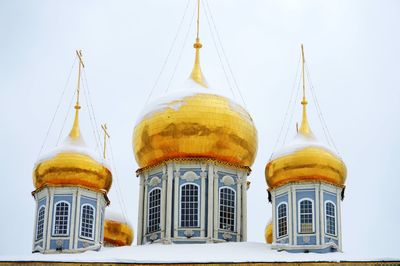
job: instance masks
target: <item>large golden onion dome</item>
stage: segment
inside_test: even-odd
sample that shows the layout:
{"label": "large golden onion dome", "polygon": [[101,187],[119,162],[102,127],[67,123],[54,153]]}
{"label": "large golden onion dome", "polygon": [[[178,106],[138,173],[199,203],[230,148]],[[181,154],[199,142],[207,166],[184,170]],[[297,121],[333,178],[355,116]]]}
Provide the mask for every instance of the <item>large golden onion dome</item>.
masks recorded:
{"label": "large golden onion dome", "polygon": [[134,236],[134,232],[132,228],[125,218],[118,213],[108,209],[106,211],[104,226],[104,242],[105,246],[129,246],[132,244]]}
{"label": "large golden onion dome", "polygon": [[179,93],[173,93],[161,98],[144,110],[134,129],[133,136],[133,148],[136,160],[140,168],[150,167],[166,160],[180,158],[204,158],[213,159],[242,167],[249,167],[253,164],[257,150],[257,132],[249,113],[242,107],[228,98],[218,95],[210,89],[201,71],[199,63],[199,50],[201,46],[198,38],[194,45],[196,52],[195,64],[190,77],[185,86],[184,90]]}
{"label": "large golden onion dome", "polygon": [[97,158],[87,147],[80,133],[78,115],[80,107],[77,102],[74,123],[69,135],[63,144],[52,152],[42,158],[35,164],[33,172],[33,182],[36,189],[40,189],[46,186],[66,186],[64,185],[80,186],[99,191],[108,191],[112,183],[112,176],[111,172],[103,160]]}

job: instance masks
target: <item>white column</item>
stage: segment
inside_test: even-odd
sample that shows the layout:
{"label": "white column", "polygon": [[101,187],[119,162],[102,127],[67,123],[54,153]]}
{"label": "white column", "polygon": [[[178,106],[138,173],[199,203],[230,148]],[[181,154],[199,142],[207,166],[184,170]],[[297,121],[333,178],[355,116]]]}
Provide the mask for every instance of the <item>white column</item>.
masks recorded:
{"label": "white column", "polygon": [[144,219],[143,221],[144,202],[144,177],[143,172],[139,177],[139,193],[138,212],[138,218],[137,241],[137,245],[139,245],[143,244],[142,237],[143,239],[143,231],[144,223],[143,225]]}
{"label": "white column", "polygon": [[242,180],[243,178],[242,184],[242,188],[241,192],[242,196],[241,202],[242,201],[241,207],[242,217],[242,227],[241,225],[242,230],[241,235],[242,233],[241,241],[247,241],[247,172],[243,172],[242,175]]}
{"label": "white column", "polygon": [[146,235],[147,227],[147,223],[148,205],[148,188],[147,179],[148,175],[146,172],[145,175],[143,179],[144,193],[144,195],[143,200],[144,198],[143,205],[143,215],[142,224],[143,222],[142,228],[143,226],[142,233],[142,243],[140,244],[145,244],[144,237]]}
{"label": "white column", "polygon": [[213,203],[214,197],[214,191],[213,187],[214,179],[214,168],[212,163],[209,163],[208,166],[208,224],[207,235],[208,241],[212,241],[213,237],[213,215],[214,209],[213,210],[214,201]]}
{"label": "white column", "polygon": [[[275,207],[275,191],[270,191],[271,195],[272,214],[272,229],[273,227],[272,234],[272,244],[275,245],[276,243],[276,234],[277,230],[276,226],[277,226]],[[288,215],[288,222],[289,228],[288,226],[289,231],[289,235],[290,237],[290,227],[291,229],[290,215]],[[289,211],[290,209],[290,193],[289,196],[288,201]],[[290,242],[290,238],[289,237],[289,242]],[[289,214],[291,213],[289,212],[288,212]]]}
{"label": "white column", "polygon": [[173,166],[170,162],[167,166],[167,202],[166,221],[166,235],[165,237],[167,241],[171,241],[171,234],[172,224],[171,220],[172,214],[172,198],[173,190],[172,186],[173,182]]}
{"label": "white column", "polygon": [[172,238],[176,238],[178,235],[178,225],[179,219],[178,221],[179,215],[179,181],[180,175],[179,168],[180,167],[175,164],[174,175],[174,184],[175,182],[174,191],[174,234],[172,237]]}
{"label": "white column", "polygon": [[343,188],[336,188],[337,192],[336,194],[337,196],[336,202],[337,208],[336,220],[337,226],[338,227],[337,230],[338,241],[339,251],[342,251],[342,235],[341,216],[341,189]]}
{"label": "white column", "polygon": [[320,224],[322,220],[321,217],[322,214],[321,209],[321,199],[319,191],[320,191],[320,184],[315,184],[314,187],[315,193],[314,191],[315,197],[315,220],[316,226],[315,224],[316,232],[316,245],[319,245],[320,243],[320,234],[321,236]]}
{"label": "white column", "polygon": [[201,215],[201,222],[200,226],[201,230],[200,233],[200,237],[204,238],[205,236],[205,198],[206,196],[205,191],[206,186],[205,182],[206,176],[206,168],[204,164],[203,164],[201,168],[202,168],[202,172],[200,173],[201,181],[201,211],[200,209]]}
{"label": "white column", "polygon": [[296,191],[295,187],[292,185],[290,185],[290,188],[292,197],[291,202],[292,200],[292,213],[293,229],[293,245],[297,245],[297,230],[298,232],[297,225],[297,206]]}
{"label": "white column", "polygon": [[53,220],[52,222],[53,217],[53,213],[54,197],[54,187],[50,189],[48,194],[50,199],[48,209],[49,209],[48,213],[47,222],[47,236],[45,241],[46,243],[45,247],[48,249],[50,248],[50,241],[52,229]]}
{"label": "white column", "polygon": [[166,169],[167,168],[163,167],[163,174],[161,178],[162,183],[161,186],[161,204],[160,223],[161,223],[160,227],[161,231],[161,236],[159,237],[163,240],[165,239],[166,229],[166,217],[168,214],[168,212],[166,210],[166,184],[167,176]]}
{"label": "white column", "polygon": [[214,239],[218,239],[219,217],[219,212],[218,214],[219,208],[218,203],[219,197],[219,193],[218,188],[219,178],[217,172],[217,166],[215,166],[214,171],[214,207],[213,205],[214,213],[213,217],[214,229],[214,233],[213,237]]}
{"label": "white column", "polygon": [[320,183],[319,185],[319,193],[320,209],[320,213],[319,217],[320,221],[320,232],[319,239],[320,239],[319,243],[317,241],[317,244],[323,244],[325,242],[324,237],[325,239],[325,227],[324,210],[323,212],[324,206],[323,194],[323,190]]}
{"label": "white column", "polygon": [[[245,179],[245,177],[241,176],[241,174],[242,173],[238,172],[237,187],[237,193],[236,205],[237,213],[235,219],[237,222],[237,234],[238,238],[237,241],[243,241],[242,238],[242,219],[243,219],[245,215],[242,216],[242,193],[243,179]],[[245,190],[244,188],[243,191]]]}

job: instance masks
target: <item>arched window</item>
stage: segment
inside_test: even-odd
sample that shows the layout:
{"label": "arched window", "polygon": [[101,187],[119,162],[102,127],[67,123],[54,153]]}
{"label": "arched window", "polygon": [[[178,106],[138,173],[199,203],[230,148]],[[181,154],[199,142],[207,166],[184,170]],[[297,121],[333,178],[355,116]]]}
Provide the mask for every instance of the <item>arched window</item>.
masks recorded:
{"label": "arched window", "polygon": [[43,238],[44,224],[45,210],[45,206],[42,205],[39,209],[38,211],[37,220],[36,236],[36,240],[39,240]]}
{"label": "arched window", "polygon": [[300,220],[299,227],[299,232],[302,233],[312,233],[314,232],[314,228],[313,217],[314,216],[313,211],[313,201],[310,199],[302,199],[299,203],[299,222]]}
{"label": "arched window", "polygon": [[199,227],[199,186],[193,183],[189,183],[181,186],[180,191],[180,227]]}
{"label": "arched window", "polygon": [[325,230],[326,234],[333,235],[335,236],[336,234],[336,205],[331,201],[326,201],[325,204],[325,219],[326,217],[325,224]]}
{"label": "arched window", "polygon": [[81,207],[80,231],[80,237],[89,239],[93,240],[94,238],[94,229],[95,213],[95,209],[92,205],[88,204],[83,204]]}
{"label": "arched window", "polygon": [[281,237],[286,236],[288,231],[287,226],[287,203],[285,202],[281,203],[280,203],[277,208],[277,225],[278,237]]}
{"label": "arched window", "polygon": [[219,224],[219,228],[222,229],[234,232],[235,230],[235,218],[236,208],[235,210],[236,204],[236,194],[235,190],[229,187],[222,187],[220,188],[219,197],[219,220],[220,220]]}
{"label": "arched window", "polygon": [[64,201],[60,201],[55,204],[53,233],[54,236],[65,236],[69,234],[69,227],[70,205],[68,202]]}
{"label": "arched window", "polygon": [[150,233],[155,232],[160,230],[161,204],[161,189],[159,188],[153,188],[148,194],[148,217],[147,232]]}

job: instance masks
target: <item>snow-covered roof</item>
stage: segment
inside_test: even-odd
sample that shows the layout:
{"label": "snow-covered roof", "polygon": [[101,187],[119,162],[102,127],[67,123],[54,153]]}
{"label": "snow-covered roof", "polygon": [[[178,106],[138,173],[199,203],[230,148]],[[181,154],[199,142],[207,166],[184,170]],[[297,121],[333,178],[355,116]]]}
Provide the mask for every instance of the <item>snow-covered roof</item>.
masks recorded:
{"label": "snow-covered roof", "polygon": [[305,148],[310,148],[310,147],[323,149],[340,158],[338,154],[326,145],[316,139],[313,135],[307,136],[304,135],[300,132],[298,132],[294,138],[288,143],[287,144],[272,155],[271,160],[274,160],[281,157],[288,155]]}
{"label": "snow-covered roof", "polygon": [[140,246],[131,246],[108,248],[103,248],[99,251],[88,251],[84,253],[74,254],[39,254],[39,253],[15,256],[9,255],[0,256],[0,261],[52,261],[75,262],[95,262],[156,263],[205,263],[212,262],[216,263],[237,262],[285,262],[324,261],[330,261],[334,262],[343,261],[400,261],[400,254],[393,257],[378,257],[366,254],[351,254],[338,252],[322,254],[310,253],[290,253],[283,251],[279,252],[271,249],[271,245],[262,243],[246,242],[239,242],[235,243],[205,244],[173,244],[169,245],[155,244]]}

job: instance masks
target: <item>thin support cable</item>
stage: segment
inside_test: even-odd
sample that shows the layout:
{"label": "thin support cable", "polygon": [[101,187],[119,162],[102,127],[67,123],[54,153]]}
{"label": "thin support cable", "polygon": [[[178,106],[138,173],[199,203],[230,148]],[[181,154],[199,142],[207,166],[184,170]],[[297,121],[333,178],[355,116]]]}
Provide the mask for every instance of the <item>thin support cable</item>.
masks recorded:
{"label": "thin support cable", "polygon": [[164,93],[167,93],[173,80],[176,73],[177,68],[181,60],[182,55],[187,42],[188,38],[193,22],[194,17],[196,12],[196,8],[195,8],[192,16],[191,21],[188,28],[184,41],[178,57],[177,63],[175,65],[173,72],[165,90]]}
{"label": "thin support cable", "polygon": [[[300,64],[301,57],[300,55],[298,62],[295,77],[293,81],[290,97],[286,110],[284,117],[284,119],[278,135],[278,137],[275,143],[271,154],[270,159],[271,160],[273,156],[276,151],[278,145],[281,140],[283,130],[287,122],[288,117],[290,109],[292,109],[289,107],[294,106],[292,103],[294,100],[294,96],[296,89],[296,83],[300,82],[298,80],[299,76]],[[291,125],[288,125],[288,129],[290,126]],[[285,139],[286,141],[286,137],[285,135]],[[294,107],[291,108],[294,109]]]}
{"label": "thin support cable", "polygon": [[72,65],[68,75],[68,77],[65,84],[58,102],[57,106],[50,123],[48,128],[44,139],[41,146],[40,150],[38,154],[37,158],[38,160],[43,151],[47,142],[48,137],[51,129],[54,123],[56,115],[57,115],[59,109],[63,98],[70,80],[74,66],[75,66],[77,60],[76,57],[75,58]]}
{"label": "thin support cable", "polygon": [[94,110],[93,103],[91,99],[91,95],[87,79],[86,71],[84,69],[83,74],[85,83],[85,87],[87,91],[87,94],[88,102],[90,106],[89,111],[89,115],[93,117],[95,137],[97,144],[97,149],[98,147],[101,155],[101,153],[100,148],[102,147],[101,142],[101,138],[99,130],[100,128],[96,118]]}
{"label": "thin support cable", "polygon": [[203,9],[205,10],[204,14],[205,13],[207,21],[210,31],[212,37],[213,43],[216,49],[217,53],[221,66],[222,69],[230,90],[231,91],[234,98],[236,99],[236,96],[233,90],[232,85],[229,79],[229,77],[225,68],[224,63],[217,44],[216,39],[213,32],[212,27],[210,22],[211,20],[207,11],[207,9]]}
{"label": "thin support cable", "polygon": [[88,110],[89,118],[92,130],[93,135],[96,143],[96,150],[101,158],[102,157],[101,150],[101,143],[98,137],[97,125],[96,125],[94,117],[94,113],[92,113],[92,110],[90,102],[90,97],[88,93],[88,90],[87,85],[84,85],[83,88],[84,96],[86,104],[86,106]]}
{"label": "thin support cable", "polygon": [[158,84],[162,74],[163,73],[171,54],[173,49],[175,46],[175,44],[180,32],[185,18],[187,14],[188,8],[190,4],[191,0],[187,0],[187,4],[185,9],[184,14],[179,24],[177,31],[171,44],[167,55],[165,59],[161,68],[160,72],[159,72],[155,82],[151,89],[149,94],[146,100],[145,105],[148,103],[152,96],[155,89]]}
{"label": "thin support cable", "polygon": [[306,69],[307,77],[309,81],[310,85],[310,89],[312,93],[312,96],[316,104],[316,106],[317,112],[321,121],[324,133],[327,140],[330,145],[335,149],[336,153],[340,156],[340,154],[330,132],[326,122],[322,113],[322,110],[319,104],[319,103],[310,75],[309,70],[307,65],[306,64]]}
{"label": "thin support cable", "polygon": [[126,223],[128,223],[127,215],[126,210],[126,206],[121,188],[120,188],[117,170],[114,158],[113,151],[112,147],[111,140],[109,140],[109,144],[110,150],[111,155],[112,165],[114,169],[114,175],[116,182],[116,188],[117,196],[121,209],[125,222]]}
{"label": "thin support cable", "polygon": [[56,146],[58,146],[60,140],[66,123],[66,121],[69,116],[70,111],[72,108],[73,103],[75,99],[76,91],[77,90],[75,90],[73,95],[70,101],[65,118],[64,119],[62,127],[59,133],[59,135],[57,139]]}
{"label": "thin support cable", "polygon": [[217,39],[219,43],[224,57],[230,73],[233,80],[234,86],[235,86],[244,105],[247,109],[247,106],[239,86],[235,76],[232,69],[231,65],[227,56],[225,52],[224,45],[223,47],[219,32],[216,25],[215,20],[210,7],[209,8],[208,0],[205,0],[206,6],[210,15],[212,23],[214,27],[214,30],[217,36]]}
{"label": "thin support cable", "polygon": [[[287,136],[289,131],[291,122],[292,122],[293,118],[295,112],[294,111],[296,105],[294,103],[293,106],[290,118],[288,122],[288,126],[283,140],[283,146],[286,142]],[[297,88],[296,93],[295,99],[298,99],[299,93],[301,90],[301,84],[300,80],[299,80]]]}

